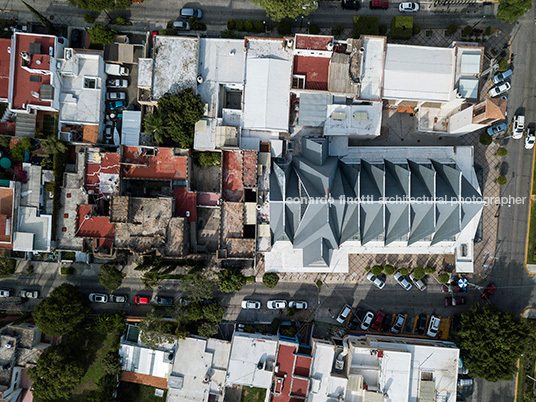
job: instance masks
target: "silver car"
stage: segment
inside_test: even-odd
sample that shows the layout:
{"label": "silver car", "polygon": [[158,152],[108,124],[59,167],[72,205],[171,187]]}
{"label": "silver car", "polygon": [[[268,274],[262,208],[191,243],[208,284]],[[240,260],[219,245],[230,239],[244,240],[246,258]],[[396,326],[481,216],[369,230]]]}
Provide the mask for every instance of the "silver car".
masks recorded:
{"label": "silver car", "polygon": [[307,309],[308,305],[309,304],[305,301],[290,301],[289,303],[289,307],[294,309],[299,310]]}
{"label": "silver car", "polygon": [[249,300],[243,300],[241,304],[241,307],[244,309],[260,309],[261,307],[261,302],[257,301]]}
{"label": "silver car", "polygon": [[441,320],[439,317],[432,315],[430,318],[428,329],[426,335],[433,338],[437,336],[438,331]]}
{"label": "silver car", "polygon": [[283,300],[271,300],[267,302],[267,305],[268,309],[285,309],[287,306],[287,301]]}
{"label": "silver car", "polygon": [[126,98],[126,94],[123,92],[108,92],[106,95],[106,99],[109,100],[125,100]]}
{"label": "silver car", "polygon": [[89,295],[89,299],[91,302],[98,303],[107,303],[108,301],[108,295],[104,294],[92,293]]}
{"label": "silver car", "polygon": [[367,312],[363,318],[360,326],[363,331],[367,331],[371,324],[374,317],[374,313],[370,311],[368,312]]}
{"label": "silver car", "polygon": [[527,132],[527,134],[525,138],[525,149],[527,149],[529,150],[534,148],[535,142],[535,132],[534,128],[529,128]]}
{"label": "silver car", "polygon": [[398,272],[394,274],[394,277],[398,284],[403,287],[406,291],[409,291],[412,287],[412,286],[405,277]]}
{"label": "silver car", "polygon": [[426,290],[427,286],[426,285],[421,279],[416,280],[413,273],[412,272],[409,276],[411,280],[418,290],[422,291]]}
{"label": "silver car", "polygon": [[21,297],[26,298],[38,298],[40,292],[36,291],[22,290],[21,293]]}
{"label": "silver car", "polygon": [[183,18],[187,18],[194,17],[198,19],[201,19],[203,15],[202,11],[200,9],[188,8],[182,8],[180,11],[180,17]]}
{"label": "silver car", "polygon": [[378,288],[381,289],[383,289],[385,285],[385,282],[381,279],[377,277],[370,272],[368,274],[367,272],[366,279],[369,281]]}
{"label": "silver car", "polygon": [[502,83],[490,89],[489,94],[492,97],[496,97],[508,91],[511,87],[510,83],[508,82],[502,82]]}

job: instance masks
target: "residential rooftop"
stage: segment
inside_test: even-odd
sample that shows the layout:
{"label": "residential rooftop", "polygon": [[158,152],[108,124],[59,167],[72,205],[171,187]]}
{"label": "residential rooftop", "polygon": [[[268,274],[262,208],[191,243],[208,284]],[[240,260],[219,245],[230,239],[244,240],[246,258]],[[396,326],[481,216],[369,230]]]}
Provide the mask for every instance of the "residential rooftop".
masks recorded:
{"label": "residential rooftop", "polygon": [[121,162],[122,166],[121,171],[122,178],[131,179],[171,180],[186,180],[188,171],[188,156],[175,155],[174,148],[148,148],[142,147],[122,146]]}

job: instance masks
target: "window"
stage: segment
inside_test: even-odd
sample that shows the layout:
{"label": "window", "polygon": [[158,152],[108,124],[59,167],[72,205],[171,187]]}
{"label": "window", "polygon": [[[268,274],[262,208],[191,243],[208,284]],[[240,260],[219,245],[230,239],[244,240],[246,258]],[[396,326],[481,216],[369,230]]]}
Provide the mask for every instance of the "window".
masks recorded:
{"label": "window", "polygon": [[30,82],[41,82],[41,76],[35,75],[31,75],[30,78]]}
{"label": "window", "polygon": [[86,78],[88,77],[84,78],[84,88],[87,89],[94,89],[97,87],[96,82],[97,82],[95,78]]}

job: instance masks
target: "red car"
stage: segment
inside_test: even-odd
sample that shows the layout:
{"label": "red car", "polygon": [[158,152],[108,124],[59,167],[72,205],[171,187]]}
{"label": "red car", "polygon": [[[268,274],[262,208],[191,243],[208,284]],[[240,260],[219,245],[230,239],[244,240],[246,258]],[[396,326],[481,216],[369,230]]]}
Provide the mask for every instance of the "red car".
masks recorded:
{"label": "red car", "polygon": [[466,303],[466,298],[464,297],[454,297],[456,298],[449,297],[445,297],[444,301],[446,307],[451,306],[465,305]]}
{"label": "red car", "polygon": [[134,301],[137,304],[149,304],[150,300],[150,297],[142,296],[135,296]]}
{"label": "red car", "polygon": [[373,330],[380,330],[382,323],[385,318],[385,313],[382,311],[378,311],[376,314],[370,327]]}
{"label": "red car", "polygon": [[451,292],[453,293],[457,293],[461,291],[459,286],[455,285],[449,285],[443,284],[441,288],[441,289],[443,293],[447,293]]}
{"label": "red car", "polygon": [[371,0],[369,4],[369,8],[372,9],[388,9],[389,5],[389,2],[386,0]]}
{"label": "red car", "polygon": [[489,283],[491,284],[488,284],[481,296],[481,298],[487,300],[495,293],[496,289],[496,288],[493,283]]}

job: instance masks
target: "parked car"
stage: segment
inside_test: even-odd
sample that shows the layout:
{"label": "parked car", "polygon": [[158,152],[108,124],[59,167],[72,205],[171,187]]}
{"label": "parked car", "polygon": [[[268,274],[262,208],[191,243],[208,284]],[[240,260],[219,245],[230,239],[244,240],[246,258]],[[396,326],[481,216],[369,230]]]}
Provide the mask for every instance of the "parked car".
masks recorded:
{"label": "parked car", "polygon": [[370,328],[373,330],[379,331],[383,322],[385,318],[385,314],[384,312],[380,310],[375,315],[372,323],[371,324]]}
{"label": "parked car", "polygon": [[448,284],[450,285],[444,284],[441,287],[442,292],[445,293],[457,293],[461,291],[460,287],[456,285]]}
{"label": "parked car", "polygon": [[525,138],[525,149],[532,149],[534,148],[535,140],[535,129],[531,127],[527,130],[527,134]]}
{"label": "parked car", "polygon": [[512,138],[515,139],[519,139],[523,136],[525,128],[525,116],[523,115],[515,115],[513,121]]}
{"label": "parked car", "polygon": [[168,306],[172,306],[174,302],[174,298],[172,297],[161,296],[157,296],[154,298],[154,302],[158,305]]}
{"label": "parked car", "polygon": [[137,304],[148,304],[150,301],[150,297],[146,296],[141,296],[137,295],[139,296],[135,296],[134,301]]}
{"label": "parked car", "polygon": [[444,302],[446,307],[452,306],[465,305],[466,303],[466,297],[460,296],[462,297],[445,297]]}
{"label": "parked car", "polygon": [[432,315],[429,322],[428,329],[426,333],[427,336],[432,337],[436,337],[439,329],[439,327],[441,320],[439,317]]}
{"label": "parked car", "polygon": [[190,22],[186,21],[177,20],[173,22],[173,28],[184,31],[189,31],[191,28],[189,23]]}
{"label": "parked car", "polygon": [[401,314],[398,314],[395,318],[395,319],[391,328],[391,332],[396,334],[400,333],[403,327],[405,320],[405,315]]}
{"label": "parked car", "polygon": [[189,299],[182,297],[178,299],[178,303],[176,303],[180,306],[188,306],[190,303]]}
{"label": "parked car", "polygon": [[394,277],[398,284],[403,287],[406,291],[409,291],[412,287],[412,286],[405,277],[398,272],[394,274]]}
{"label": "parked car", "polygon": [[117,100],[115,101],[110,101],[109,105],[109,109],[112,110],[124,109],[126,106],[126,102],[123,100]]}
{"label": "parked car", "polygon": [[261,302],[257,301],[249,300],[243,300],[241,304],[241,307],[244,309],[254,309],[256,310],[261,308]]}
{"label": "parked car", "polygon": [[361,8],[361,4],[360,1],[348,0],[342,0],[341,3],[341,7],[344,9],[354,10],[358,10]]}
{"label": "parked car", "polygon": [[285,309],[287,306],[287,301],[283,300],[271,300],[267,302],[267,305],[268,309]]}
{"label": "parked car", "polygon": [[458,378],[458,387],[467,387],[472,386],[474,382],[472,378]]}
{"label": "parked car", "polygon": [[6,298],[11,296],[11,294],[10,290],[4,289],[0,289],[0,298]]}
{"label": "parked car", "polygon": [[496,97],[508,91],[511,87],[510,83],[508,82],[502,82],[502,83],[490,89],[489,94],[492,97]]}
{"label": "parked car", "polygon": [[418,316],[416,325],[415,330],[418,334],[424,334],[426,330],[426,326],[428,319],[427,315],[422,315],[422,314]]}
{"label": "parked car", "polygon": [[490,136],[492,136],[500,134],[506,131],[507,130],[507,126],[506,123],[498,123],[488,127],[487,132]]}
{"label": "parked car", "polygon": [[369,4],[369,8],[372,9],[388,9],[389,3],[387,0],[371,0]]}
{"label": "parked car", "polygon": [[309,304],[305,301],[290,301],[289,303],[289,307],[294,309],[299,310],[307,309],[308,305]]}
{"label": "parked car", "polygon": [[501,72],[496,73],[493,77],[492,80],[494,84],[498,84],[502,82],[511,76],[512,76],[513,72],[511,69],[508,69],[507,71]]}
{"label": "parked car", "polygon": [[111,294],[110,297],[110,301],[116,303],[127,303],[128,301],[128,295],[119,295]]}
{"label": "parked car", "polygon": [[348,318],[352,310],[351,306],[347,305],[345,305],[341,311],[336,319],[336,321],[340,323],[340,324],[344,324],[344,323]]}
{"label": "parked car", "polygon": [[399,4],[399,11],[402,12],[417,12],[419,9],[419,4],[415,2],[403,2]]}
{"label": "parked car", "polygon": [[383,280],[369,272],[368,274],[367,272],[366,279],[369,281],[378,288],[381,289],[383,289],[385,285],[385,283]]}
{"label": "parked car", "polygon": [[183,18],[187,18],[194,17],[198,19],[201,19],[203,15],[202,10],[198,9],[190,8],[182,8],[180,11],[180,17]]}
{"label": "parked car", "polygon": [[89,299],[91,302],[98,303],[107,303],[108,301],[108,297],[106,294],[92,293],[89,295]]}
{"label": "parked car", "polygon": [[426,290],[427,286],[426,285],[422,279],[416,280],[413,273],[412,272],[409,276],[409,277],[415,286],[418,290],[422,291]]}
{"label": "parked car", "polygon": [[352,313],[349,318],[348,321],[347,326],[346,324],[347,329],[352,330],[356,330],[360,324],[361,321],[357,315],[358,314]]}
{"label": "parked car", "polygon": [[113,137],[114,123],[111,121],[106,121],[105,125],[104,134],[104,139],[106,143],[110,143],[113,141]]}
{"label": "parked car", "polygon": [[36,290],[32,291],[26,290],[22,290],[20,294],[20,297],[31,299],[29,298],[38,298],[39,296],[39,292]]}
{"label": "parked car", "polygon": [[128,87],[128,83],[127,79],[117,78],[112,78],[107,80],[107,87],[112,88],[126,88]]}
{"label": "parked car", "polygon": [[364,316],[361,322],[360,328],[364,331],[367,331],[369,328],[373,320],[375,315],[374,314],[372,311],[368,311]]}
{"label": "parked car", "polygon": [[494,284],[493,283],[489,283],[485,289],[481,296],[481,298],[487,300],[496,292],[496,288]]}
{"label": "parked car", "polygon": [[123,92],[108,92],[106,95],[106,99],[109,100],[125,100],[126,98],[126,94]]}

